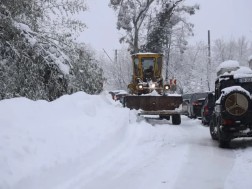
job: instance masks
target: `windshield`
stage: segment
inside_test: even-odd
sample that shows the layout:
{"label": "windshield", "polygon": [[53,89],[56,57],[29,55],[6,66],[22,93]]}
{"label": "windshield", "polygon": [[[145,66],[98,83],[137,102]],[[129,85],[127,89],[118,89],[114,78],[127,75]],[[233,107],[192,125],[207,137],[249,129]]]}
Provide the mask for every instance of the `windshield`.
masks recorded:
{"label": "windshield", "polygon": [[142,58],[142,63],[143,71],[144,71],[151,68],[153,69],[154,68],[155,58]]}
{"label": "windshield", "polygon": [[134,69],[135,75],[139,76],[137,75],[139,75],[138,70],[138,65],[139,61],[138,58],[135,58],[134,61]]}

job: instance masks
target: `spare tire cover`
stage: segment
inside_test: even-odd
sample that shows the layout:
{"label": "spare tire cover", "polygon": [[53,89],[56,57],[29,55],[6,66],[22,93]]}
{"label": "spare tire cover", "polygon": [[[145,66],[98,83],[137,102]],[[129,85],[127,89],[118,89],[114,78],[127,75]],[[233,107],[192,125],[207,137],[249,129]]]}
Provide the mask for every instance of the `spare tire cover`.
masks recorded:
{"label": "spare tire cover", "polygon": [[249,106],[249,98],[246,93],[239,91],[234,91],[228,94],[223,98],[222,105],[224,105],[224,110],[225,108],[226,112],[232,116],[234,116],[238,117],[242,116],[247,113]]}

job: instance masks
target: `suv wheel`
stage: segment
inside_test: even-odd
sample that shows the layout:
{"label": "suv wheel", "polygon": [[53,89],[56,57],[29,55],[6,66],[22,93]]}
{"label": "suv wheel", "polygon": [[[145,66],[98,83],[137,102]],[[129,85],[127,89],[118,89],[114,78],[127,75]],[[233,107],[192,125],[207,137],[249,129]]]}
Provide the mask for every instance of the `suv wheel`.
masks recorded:
{"label": "suv wheel", "polygon": [[218,132],[217,127],[214,120],[211,120],[209,126],[210,130],[210,134],[213,140],[218,140]]}
{"label": "suv wheel", "polygon": [[219,146],[221,148],[229,148],[230,146],[230,141],[231,141],[227,136],[225,132],[221,131],[219,123],[217,127],[218,132],[218,136]]}

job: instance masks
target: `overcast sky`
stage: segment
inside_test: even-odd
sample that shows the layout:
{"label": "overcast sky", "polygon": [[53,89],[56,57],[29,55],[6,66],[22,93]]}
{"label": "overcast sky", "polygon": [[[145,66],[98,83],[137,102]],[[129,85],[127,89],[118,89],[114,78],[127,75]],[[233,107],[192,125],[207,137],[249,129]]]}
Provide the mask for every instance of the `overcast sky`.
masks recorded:
{"label": "overcast sky", "polygon": [[[248,40],[252,41],[252,0],[187,0],[185,4],[192,5],[196,3],[200,4],[200,10],[194,15],[190,17],[189,21],[195,25],[194,32],[195,35],[192,41],[207,41],[207,31],[210,30],[212,40],[219,38],[229,39],[241,37],[243,34]],[[116,28],[116,15],[112,9],[108,7],[109,0],[87,0],[87,4],[89,8],[82,17],[88,28],[84,31],[80,37],[80,41],[90,44],[95,50],[102,51],[103,48],[110,54],[114,50],[121,47],[118,41],[121,33]]]}

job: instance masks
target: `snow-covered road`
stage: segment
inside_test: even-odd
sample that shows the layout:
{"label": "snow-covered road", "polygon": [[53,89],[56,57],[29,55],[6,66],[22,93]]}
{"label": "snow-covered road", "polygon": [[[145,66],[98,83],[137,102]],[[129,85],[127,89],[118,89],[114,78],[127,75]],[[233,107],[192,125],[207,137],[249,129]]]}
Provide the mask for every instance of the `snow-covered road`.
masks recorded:
{"label": "snow-covered road", "polygon": [[[171,125],[171,123],[164,120],[160,121],[151,121],[152,126],[154,122],[154,131],[151,131],[149,141],[140,144],[138,143],[126,147],[124,153],[128,155],[122,159],[120,154],[114,159],[117,163],[110,167],[109,172],[105,172],[97,177],[93,178],[84,188],[115,188],[118,186],[123,189],[134,188],[158,188],[162,189],[173,188],[197,188],[224,188],[226,180],[234,165],[235,155],[234,151],[219,149],[216,142],[212,141],[209,136],[208,128],[202,127],[198,120],[191,120],[183,116],[182,125],[178,126]],[[123,167],[128,167],[128,169],[123,169]]]}
{"label": "snow-covered road", "polygon": [[135,112],[121,107],[119,103],[112,102],[106,94],[92,96],[82,93],[78,93],[70,96],[65,96],[54,102],[49,103],[42,101],[35,102],[22,98],[0,101],[0,131],[0,189],[99,189],[103,188],[118,189],[180,189],[184,188],[191,189],[239,189],[252,189],[252,184],[250,176],[252,172],[252,140],[236,140],[231,143],[232,149],[219,149],[217,142],[212,141],[207,127],[202,126],[199,120],[192,120],[183,116],[181,126],[173,126],[169,120],[153,120],[137,122]]}

